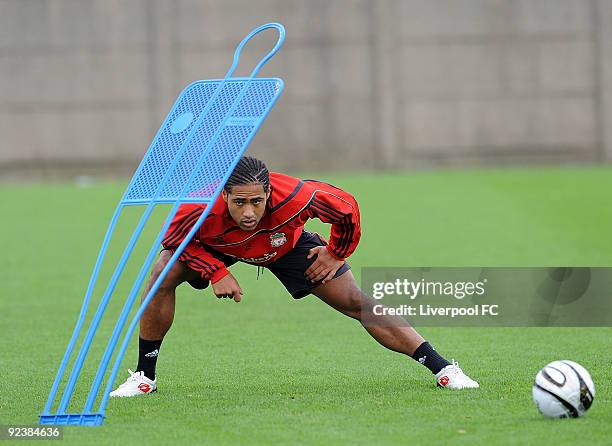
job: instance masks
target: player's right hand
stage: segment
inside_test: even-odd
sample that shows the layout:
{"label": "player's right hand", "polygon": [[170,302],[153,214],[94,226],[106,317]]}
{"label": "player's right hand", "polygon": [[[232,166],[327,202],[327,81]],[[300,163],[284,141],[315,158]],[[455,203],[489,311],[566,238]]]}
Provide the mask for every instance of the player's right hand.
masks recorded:
{"label": "player's right hand", "polygon": [[232,298],[236,302],[240,302],[243,292],[241,288],[236,280],[231,273],[229,273],[221,279],[216,282],[212,284],[213,291],[217,298]]}

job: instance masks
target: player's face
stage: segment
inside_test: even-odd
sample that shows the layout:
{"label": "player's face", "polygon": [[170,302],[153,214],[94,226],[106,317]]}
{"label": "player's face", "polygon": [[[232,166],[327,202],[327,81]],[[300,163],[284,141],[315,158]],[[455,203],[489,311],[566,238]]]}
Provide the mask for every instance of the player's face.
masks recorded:
{"label": "player's face", "polygon": [[251,184],[247,185],[241,185],[233,186],[230,194],[223,189],[223,199],[227,202],[229,213],[242,230],[251,231],[255,229],[263,216],[266,208],[267,199],[269,198],[270,192],[266,192],[261,184]]}

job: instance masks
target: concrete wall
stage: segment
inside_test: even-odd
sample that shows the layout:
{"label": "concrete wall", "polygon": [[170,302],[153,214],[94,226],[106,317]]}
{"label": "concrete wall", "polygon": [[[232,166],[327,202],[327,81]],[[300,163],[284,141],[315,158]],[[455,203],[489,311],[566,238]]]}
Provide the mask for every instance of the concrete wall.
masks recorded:
{"label": "concrete wall", "polygon": [[[270,21],[280,21],[287,27],[287,43],[261,74],[283,77],[287,89],[251,146],[251,153],[266,158],[274,169],[331,169],[552,162],[599,162],[612,160],[612,0],[174,0],[0,0],[0,177],[98,169],[127,174],[133,170],[180,90],[194,79],[223,77],[230,64],[236,43],[255,26]],[[272,45],[276,36],[270,30],[246,49],[239,73],[246,74]]]}

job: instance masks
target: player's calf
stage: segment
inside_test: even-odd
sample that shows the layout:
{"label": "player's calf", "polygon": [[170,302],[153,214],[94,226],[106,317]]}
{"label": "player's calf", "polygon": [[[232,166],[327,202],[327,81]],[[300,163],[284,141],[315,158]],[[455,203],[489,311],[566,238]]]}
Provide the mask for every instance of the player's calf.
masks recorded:
{"label": "player's calf", "polygon": [[[148,394],[157,391],[156,371],[156,364],[163,338],[172,325],[175,308],[175,293],[176,287],[186,280],[190,279],[194,275],[180,262],[176,262],[170,270],[142,315],[140,322],[139,351],[138,364],[135,372],[128,370],[130,374],[127,380],[111,393],[111,397],[130,397]],[[142,297],[143,301],[172,256],[172,252],[164,249],[160,254],[152,270],[150,278]]]}
{"label": "player's calf", "polygon": [[[180,279],[181,275],[180,267],[180,263],[176,262],[165,278],[142,315],[140,322],[140,337],[145,339],[154,340],[161,340],[170,328],[173,321],[175,306],[175,288],[181,283]],[[152,270],[150,279],[142,296],[142,300],[144,300],[155,282],[156,282],[167,263],[172,253],[163,250]]]}
{"label": "player's calf", "polygon": [[[197,277],[197,273],[189,269],[182,262],[175,262],[142,315],[140,322],[139,355],[136,371],[141,372],[148,379],[153,382],[155,377],[156,362],[163,339],[172,325],[175,311],[175,288],[185,281]],[[160,253],[159,257],[152,270],[149,282],[142,297],[144,299],[153,285],[158,279],[172,256],[172,251],[165,250]]]}

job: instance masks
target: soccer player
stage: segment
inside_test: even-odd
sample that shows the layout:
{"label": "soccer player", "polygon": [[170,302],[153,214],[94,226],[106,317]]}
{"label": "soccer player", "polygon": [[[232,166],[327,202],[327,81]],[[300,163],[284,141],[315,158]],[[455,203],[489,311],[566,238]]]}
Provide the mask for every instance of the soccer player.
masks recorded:
{"label": "soccer player", "polygon": [[[313,294],[334,309],[360,322],[372,337],[386,348],[410,356],[435,374],[438,386],[453,389],[476,388],[479,384],[467,376],[456,363],[447,361],[400,316],[376,315],[371,311],[376,302],[358,288],[346,259],[356,248],[361,236],[359,208],[353,196],[337,187],[316,180],[301,180],[284,174],[269,172],[263,161],[250,157],[242,157],[207,218],[168,273],[140,320],[139,355],[136,372],[131,371],[128,380],[112,392],[110,396],[127,397],[147,394],[157,390],[156,364],[161,344],[173,321],[175,306],[175,289],[185,281],[198,290],[211,286],[217,298],[230,298],[239,303],[244,292],[228,267],[239,261],[267,268],[279,279],[295,300]],[[145,291],[146,295],[172,255],[203,211],[206,205],[186,204],[180,207],[163,240],[163,247]],[[328,243],[318,234],[305,231],[304,224],[313,217],[332,225]],[[362,323],[367,316],[368,324]]]}

